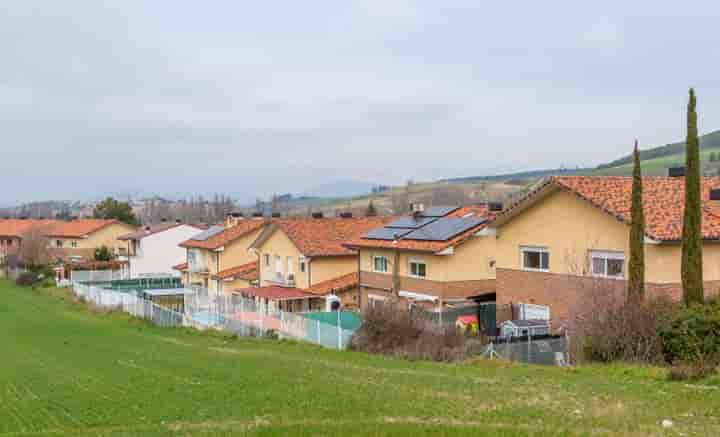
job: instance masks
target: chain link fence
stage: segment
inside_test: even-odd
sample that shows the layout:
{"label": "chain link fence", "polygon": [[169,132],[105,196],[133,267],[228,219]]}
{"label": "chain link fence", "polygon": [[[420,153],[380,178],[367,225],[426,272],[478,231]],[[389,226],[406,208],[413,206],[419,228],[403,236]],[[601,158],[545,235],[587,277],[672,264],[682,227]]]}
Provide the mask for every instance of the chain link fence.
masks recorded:
{"label": "chain link fence", "polygon": [[355,329],[347,329],[342,322],[342,314],[336,312],[337,323],[327,323],[328,317],[312,318],[299,313],[290,313],[282,311],[270,312],[256,304],[254,300],[228,294],[212,294],[201,288],[188,289],[184,297],[184,313],[174,311],[143,298],[143,290],[109,289],[90,284],[74,283],[73,290],[76,295],[98,306],[109,309],[123,311],[133,316],[147,320],[158,326],[169,327],[190,327],[201,330],[216,329],[242,336],[287,338],[318,344],[329,348],[346,349]]}
{"label": "chain link fence", "polygon": [[497,339],[488,345],[485,351],[484,355],[489,358],[497,358],[530,364],[564,366],[568,364],[569,341],[567,337],[563,336],[532,336],[532,337]]}

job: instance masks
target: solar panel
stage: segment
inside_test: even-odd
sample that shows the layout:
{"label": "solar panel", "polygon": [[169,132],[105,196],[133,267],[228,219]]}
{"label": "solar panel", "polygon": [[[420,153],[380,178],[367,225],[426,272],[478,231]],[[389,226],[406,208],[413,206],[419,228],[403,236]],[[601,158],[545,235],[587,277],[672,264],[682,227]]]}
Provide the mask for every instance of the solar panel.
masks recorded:
{"label": "solar panel", "polygon": [[445,217],[431,223],[404,236],[404,239],[408,239],[428,241],[446,241],[459,234],[486,221],[486,219],[474,217],[452,218]]}
{"label": "solar panel", "polygon": [[200,241],[204,241],[208,239],[213,236],[218,234],[224,230],[224,227],[220,226],[211,226],[210,228],[202,232],[191,237],[191,240]]}
{"label": "solar panel", "polygon": [[408,228],[378,228],[368,231],[364,237],[364,238],[368,239],[385,240],[394,240],[401,237],[414,231],[414,229]]}
{"label": "solar panel", "polygon": [[421,212],[420,216],[425,217],[443,217],[460,208],[457,206],[436,206],[426,209],[422,214]]}
{"label": "solar panel", "polygon": [[386,228],[405,228],[416,229],[434,221],[438,219],[434,217],[419,217],[415,218],[411,216],[409,217],[403,217],[396,220],[390,223],[385,225]]}

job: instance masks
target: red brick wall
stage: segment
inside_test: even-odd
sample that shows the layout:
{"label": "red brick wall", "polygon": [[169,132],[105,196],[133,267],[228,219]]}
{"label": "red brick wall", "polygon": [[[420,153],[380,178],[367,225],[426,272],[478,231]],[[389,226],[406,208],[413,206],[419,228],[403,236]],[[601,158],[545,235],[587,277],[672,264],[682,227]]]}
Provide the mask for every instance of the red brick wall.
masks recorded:
{"label": "red brick wall", "polygon": [[[400,279],[400,290],[428,294],[440,297],[444,299],[455,298],[463,298],[480,294],[495,292],[495,279],[482,280],[441,282],[401,276]],[[372,288],[381,289],[388,289],[392,288],[392,275],[363,271],[360,276],[362,285]]]}
{"label": "red brick wall", "polygon": [[[497,298],[498,305],[517,303],[531,303],[550,306],[553,328],[571,325],[573,321],[613,299],[625,299],[626,280],[603,279],[550,273],[497,268],[496,272]],[[668,296],[674,300],[680,300],[682,296],[681,284],[664,284],[646,283],[646,296],[651,297]],[[706,281],[705,286],[706,296],[717,295],[720,288],[720,281]]]}

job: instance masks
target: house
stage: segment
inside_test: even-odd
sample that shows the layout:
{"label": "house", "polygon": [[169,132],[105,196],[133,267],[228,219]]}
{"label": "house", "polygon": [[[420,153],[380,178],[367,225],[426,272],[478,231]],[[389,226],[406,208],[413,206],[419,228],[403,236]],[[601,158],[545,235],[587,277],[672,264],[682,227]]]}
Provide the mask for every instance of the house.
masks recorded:
{"label": "house", "polygon": [[[259,264],[258,273],[258,282],[260,287],[283,287],[287,289],[295,289],[314,296],[323,297],[329,295],[337,295],[345,307],[358,307],[357,286],[357,254],[354,250],[343,245],[347,241],[357,238],[374,228],[381,226],[390,219],[386,217],[368,217],[356,218],[346,215],[338,218],[319,218],[276,219],[269,223],[250,248],[257,258]],[[325,309],[324,299],[306,299],[312,304],[311,309]]]}
{"label": "house", "polygon": [[484,233],[500,205],[477,205],[479,206],[418,208],[413,215],[398,219],[347,242],[344,246],[357,250],[359,255],[358,271],[361,300],[360,306],[374,305],[394,297],[405,303],[440,308],[448,301],[473,298],[492,301],[495,297],[495,238]]}
{"label": "house", "polygon": [[186,265],[178,265],[174,267],[180,271],[184,286],[197,286],[205,288],[211,292],[216,293],[250,286],[254,283],[253,268],[257,260],[254,254],[247,251],[251,244],[261,233],[265,222],[263,218],[244,218],[238,215],[229,215],[223,225],[215,225],[204,231],[197,234],[182,242],[179,246],[186,250]]}
{"label": "house", "polygon": [[44,231],[45,236],[49,241],[49,246],[53,255],[64,260],[93,260],[95,249],[104,246],[108,248],[113,255],[126,255],[126,243],[117,239],[121,236],[137,229],[133,226],[113,219],[80,219],[69,221],[53,221]]}
{"label": "house", "polygon": [[186,250],[178,245],[208,227],[199,225],[171,222],[149,226],[145,226],[133,232],[119,236],[118,240],[126,242],[126,254],[129,265],[130,278],[135,278],[143,276],[177,276],[181,273],[173,269],[173,265],[186,258]]}
{"label": "house", "polygon": [[[603,177],[570,176],[550,178],[537,185],[531,192],[497,216],[489,230],[496,237],[497,304],[522,302],[546,305],[551,308],[553,328],[570,327],[575,322],[606,303],[605,299],[623,299],[626,286],[631,212],[631,195],[632,179],[628,177]],[[684,177],[648,177],[643,179],[643,206],[646,223],[646,233],[644,242],[646,295],[653,297],[664,295],[677,300],[681,298],[681,240],[684,204]],[[720,214],[714,199],[720,199],[720,178],[702,178],[702,222],[704,275],[706,295],[715,294],[720,286]]]}
{"label": "house", "polygon": [[32,229],[37,229],[44,228],[55,221],[49,220],[23,219],[2,219],[0,222],[0,265],[3,265],[8,255],[15,253],[19,250],[23,236]]}

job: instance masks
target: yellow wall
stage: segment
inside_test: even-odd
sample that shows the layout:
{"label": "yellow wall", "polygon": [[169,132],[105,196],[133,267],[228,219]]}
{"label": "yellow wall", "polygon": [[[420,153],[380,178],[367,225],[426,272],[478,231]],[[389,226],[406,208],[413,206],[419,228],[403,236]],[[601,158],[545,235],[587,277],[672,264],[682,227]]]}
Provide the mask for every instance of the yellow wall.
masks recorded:
{"label": "yellow wall", "polygon": [[[497,229],[496,243],[497,268],[521,269],[520,246],[545,246],[550,252],[549,267],[550,273],[589,275],[589,250],[622,251],[625,255],[625,272],[629,255],[629,226],[620,222],[611,216],[571,193],[563,191],[556,191],[519,214]],[[680,283],[680,244],[666,244],[645,244],[646,282],[655,283]],[[704,280],[720,280],[720,244],[706,242],[703,246],[704,254]]]}
{"label": "yellow wall", "polygon": [[259,230],[236,240],[225,246],[220,258],[220,270],[223,270],[252,262],[257,260],[257,256],[254,254],[249,252],[248,250],[250,246],[258,237],[261,231]]}
{"label": "yellow wall", "polygon": [[[57,248],[57,241],[60,240],[63,242],[62,249],[94,249],[105,245],[115,253],[120,249],[127,250],[127,242],[116,239],[120,236],[134,231],[136,227],[122,223],[114,223],[98,230],[88,235],[87,238],[63,238],[55,237],[49,238],[50,247]],[[75,247],[72,246],[72,242],[76,243]]]}
{"label": "yellow wall", "polygon": [[[400,251],[399,276],[410,276],[409,266],[410,260],[417,260],[426,264],[426,275],[424,279],[441,282],[490,279],[495,279],[495,270],[490,263],[495,260],[495,238],[485,236],[483,237],[474,237],[454,249],[454,255],[436,255],[428,253],[405,251]],[[360,254],[361,260],[361,270],[374,272],[373,260],[374,256],[385,256],[388,260],[388,268],[387,275],[392,275],[393,270],[392,265],[394,261],[394,251],[387,249],[362,249]]]}
{"label": "yellow wall", "polygon": [[[306,269],[304,273],[300,271],[300,260],[303,255],[282,230],[278,229],[257,249],[260,253],[260,270],[261,286],[271,285],[275,272],[275,256],[280,255],[283,275],[287,276],[287,257],[292,257],[292,263],[295,276],[295,287],[303,289],[323,281],[338,277],[349,273],[357,271],[357,257],[351,256],[315,257],[306,262]],[[265,264],[265,254],[269,255],[270,265]]]}

